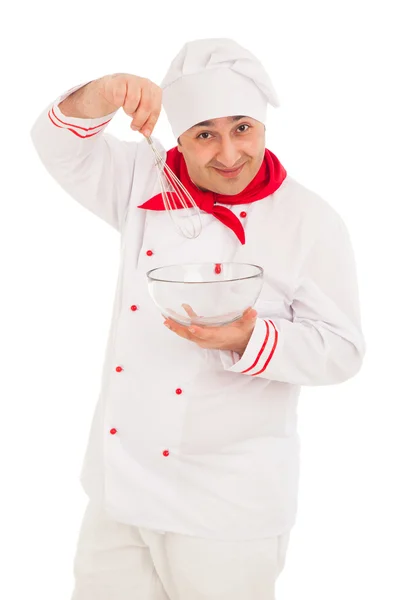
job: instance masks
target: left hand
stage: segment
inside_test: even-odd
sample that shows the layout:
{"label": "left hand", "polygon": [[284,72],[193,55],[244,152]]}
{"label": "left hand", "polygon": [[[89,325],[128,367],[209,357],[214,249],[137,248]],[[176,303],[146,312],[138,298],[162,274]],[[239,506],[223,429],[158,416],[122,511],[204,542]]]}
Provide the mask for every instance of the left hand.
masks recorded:
{"label": "left hand", "polygon": [[[179,324],[169,318],[164,321],[164,325],[179,336],[195,343],[202,348],[209,349],[229,350],[238,353],[241,357],[247,346],[254,329],[257,317],[257,313],[253,308],[248,308],[244,313],[242,317],[234,322],[227,325],[216,327],[199,326],[195,325],[185,326]],[[183,305],[189,316],[196,316],[192,309],[187,305]]]}

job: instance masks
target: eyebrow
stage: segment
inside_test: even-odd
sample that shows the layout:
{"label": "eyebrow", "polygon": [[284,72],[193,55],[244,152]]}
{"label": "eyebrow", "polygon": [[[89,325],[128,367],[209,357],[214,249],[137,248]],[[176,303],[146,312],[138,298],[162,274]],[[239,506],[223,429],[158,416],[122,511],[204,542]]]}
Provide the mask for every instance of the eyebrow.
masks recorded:
{"label": "eyebrow", "polygon": [[[214,120],[208,120],[197,123],[189,129],[193,129],[197,127],[208,127],[215,126],[215,124],[216,124]],[[238,115],[230,117],[231,121],[235,122],[247,117],[241,115]]]}

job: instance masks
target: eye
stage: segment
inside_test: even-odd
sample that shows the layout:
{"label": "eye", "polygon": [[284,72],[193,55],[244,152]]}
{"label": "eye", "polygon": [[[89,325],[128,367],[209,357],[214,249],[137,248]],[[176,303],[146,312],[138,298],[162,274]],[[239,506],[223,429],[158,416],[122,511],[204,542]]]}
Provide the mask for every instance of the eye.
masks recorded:
{"label": "eye", "polygon": [[248,131],[246,130],[250,128],[250,126],[246,124],[243,124],[239,125],[237,129],[239,130],[237,131],[243,132]]}
{"label": "eye", "polygon": [[200,133],[197,137],[199,139],[210,139],[207,137],[201,137],[204,136],[208,136],[212,135],[208,132],[204,132]]}

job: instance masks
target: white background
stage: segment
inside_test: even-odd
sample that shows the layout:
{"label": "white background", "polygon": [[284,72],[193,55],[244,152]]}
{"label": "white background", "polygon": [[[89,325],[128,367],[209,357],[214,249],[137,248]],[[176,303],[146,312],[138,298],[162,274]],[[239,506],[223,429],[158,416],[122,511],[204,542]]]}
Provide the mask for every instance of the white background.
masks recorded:
{"label": "white background", "polygon": [[[40,0],[3,9],[1,115],[2,168],[1,181],[1,280],[3,284],[1,319],[1,556],[1,597],[10,600],[36,597],[42,600],[69,600],[73,587],[72,566],[79,526],[87,502],[78,479],[98,391],[118,269],[119,234],[71,199],[44,171],[30,141],[29,131],[40,111],[57,96],[77,84],[115,72],[131,72],[160,82],[170,62],[187,40],[206,37],[231,37],[255,53],[263,61],[281,100],[281,108],[268,110],[267,147],[277,155],[291,176],[326,199],[342,215],[350,231],[357,259],[364,330],[368,348],[363,369],[357,377],[339,386],[303,389],[299,407],[299,428],[302,441],[302,472],[298,518],[292,533],[286,566],[278,582],[278,600],[394,600],[400,598],[399,569],[399,456],[399,383],[398,265],[400,253],[398,164],[399,160],[399,40],[393,2],[296,0],[229,2],[113,2],[101,6],[99,2],[52,2]],[[129,127],[130,120],[121,110],[106,131],[126,140],[137,139]],[[169,148],[176,142],[163,115],[154,133]]]}

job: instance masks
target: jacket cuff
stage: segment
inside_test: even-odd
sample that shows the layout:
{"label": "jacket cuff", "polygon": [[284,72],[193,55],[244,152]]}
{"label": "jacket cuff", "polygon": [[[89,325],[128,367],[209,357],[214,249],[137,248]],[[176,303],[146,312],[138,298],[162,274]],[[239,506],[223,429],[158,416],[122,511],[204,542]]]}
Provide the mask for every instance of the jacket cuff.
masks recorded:
{"label": "jacket cuff", "polygon": [[269,319],[266,320],[258,318],[251,337],[245,351],[241,357],[236,353],[229,351],[219,351],[221,361],[225,370],[238,373],[254,376],[260,375],[267,371],[269,365],[277,349],[279,340],[279,332],[274,322]]}
{"label": "jacket cuff", "polygon": [[54,126],[62,129],[66,129],[79,138],[90,138],[101,132],[111,120],[116,113],[118,109],[108,115],[96,118],[81,118],[71,117],[63,115],[58,106],[63,100],[75,91],[90,82],[86,82],[72,88],[57,98],[48,111],[48,117],[50,121]]}

